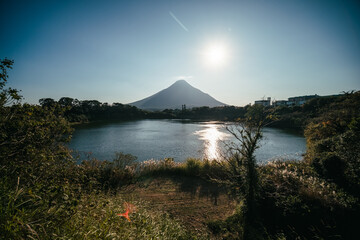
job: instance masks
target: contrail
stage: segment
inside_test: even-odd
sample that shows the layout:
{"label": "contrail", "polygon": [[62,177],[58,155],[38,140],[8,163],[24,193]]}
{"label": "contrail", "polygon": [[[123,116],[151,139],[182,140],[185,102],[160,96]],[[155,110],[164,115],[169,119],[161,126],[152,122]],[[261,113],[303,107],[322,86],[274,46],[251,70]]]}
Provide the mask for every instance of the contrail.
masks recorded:
{"label": "contrail", "polygon": [[170,10],[169,13],[172,17],[184,30],[188,32],[189,31],[181,22]]}

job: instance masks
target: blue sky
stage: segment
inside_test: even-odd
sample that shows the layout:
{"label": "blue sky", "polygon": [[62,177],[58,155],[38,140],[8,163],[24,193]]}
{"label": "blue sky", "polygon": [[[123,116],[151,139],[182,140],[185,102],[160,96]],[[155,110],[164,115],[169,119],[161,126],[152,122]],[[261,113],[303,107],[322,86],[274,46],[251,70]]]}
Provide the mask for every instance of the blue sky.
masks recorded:
{"label": "blue sky", "polygon": [[[360,89],[360,5],[355,1],[306,1],[302,0],[248,1],[205,0],[179,1],[51,1],[13,1],[0,2],[0,58],[6,57],[15,60],[14,68],[10,73],[9,85],[21,90],[26,102],[37,103],[39,98],[48,97],[56,99],[65,96],[81,99],[96,99],[102,102],[113,102],[130,103],[146,97],[169,86],[178,79],[185,79],[193,86],[228,104],[242,106],[264,97],[271,97],[279,100],[294,96],[316,94],[325,95]],[[207,51],[209,44],[223,47],[225,57],[221,64],[209,65]]]}

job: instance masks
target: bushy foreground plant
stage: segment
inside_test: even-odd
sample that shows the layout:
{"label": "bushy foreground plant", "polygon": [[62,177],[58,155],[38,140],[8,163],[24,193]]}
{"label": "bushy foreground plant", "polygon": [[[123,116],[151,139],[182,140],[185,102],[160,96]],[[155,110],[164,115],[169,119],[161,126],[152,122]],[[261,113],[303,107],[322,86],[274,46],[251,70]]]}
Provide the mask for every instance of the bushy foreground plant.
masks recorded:
{"label": "bushy foreground plant", "polygon": [[113,191],[126,184],[128,184],[135,180],[137,168],[138,163],[134,162],[137,158],[130,154],[125,154],[121,152],[117,152],[114,157],[113,161],[103,161],[95,159],[84,160],[78,167],[79,175],[79,183],[85,187],[88,191],[97,190],[111,190]]}
{"label": "bushy foreground plant", "polygon": [[318,176],[316,172],[311,165],[303,161],[276,161],[258,167],[259,181],[256,209],[257,224],[247,226],[245,221],[246,217],[246,203],[242,200],[236,209],[235,213],[224,221],[209,222],[208,226],[219,238],[230,239],[243,239],[244,227],[250,227],[251,239],[357,239],[357,220],[359,216],[359,210],[358,199],[337,186],[336,184],[329,182]]}
{"label": "bushy foreground plant", "polygon": [[356,228],[354,222],[359,212],[358,200],[344,191],[335,184],[327,181],[318,176],[313,168],[307,162],[289,161],[284,162],[273,162],[260,167],[261,190],[260,207],[261,218],[270,236],[275,236],[281,233],[288,238],[311,238],[330,239],[335,236],[346,239],[351,239],[355,236]]}
{"label": "bushy foreground plant", "polygon": [[34,237],[39,238],[45,238],[58,226],[68,219],[73,213],[73,209],[77,201],[77,193],[69,183],[69,179],[73,177],[74,167],[70,154],[64,144],[70,137],[71,131],[69,124],[63,117],[63,109],[57,106],[46,108],[20,103],[21,98],[17,90],[5,87],[7,82],[7,70],[11,68],[13,61],[5,59],[0,61],[0,174],[1,178],[0,183],[1,194],[0,199],[0,239],[17,239]]}
{"label": "bushy foreground plant", "polygon": [[360,150],[359,146],[360,142],[360,92],[356,92],[345,95],[339,99],[339,101],[332,104],[321,115],[308,125],[305,131],[305,135],[307,142],[307,159],[314,167],[318,174],[324,178],[337,184],[352,194],[359,197],[360,187]]}

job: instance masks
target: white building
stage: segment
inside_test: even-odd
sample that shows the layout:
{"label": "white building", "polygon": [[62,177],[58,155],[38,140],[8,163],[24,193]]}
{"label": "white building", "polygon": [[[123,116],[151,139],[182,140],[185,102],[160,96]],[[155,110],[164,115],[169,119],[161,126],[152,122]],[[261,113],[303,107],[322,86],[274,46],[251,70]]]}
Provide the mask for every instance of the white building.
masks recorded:
{"label": "white building", "polygon": [[268,97],[267,100],[257,100],[255,101],[255,105],[262,105],[266,107],[266,106],[270,106],[271,104],[271,97]]}
{"label": "white building", "polygon": [[316,93],[315,95],[310,95],[294,97],[288,98],[288,105],[291,106],[299,106],[303,105],[303,104],[311,99],[319,97]]}
{"label": "white building", "polygon": [[287,106],[288,102],[287,100],[278,100],[274,101],[272,105],[276,107],[277,106]]}
{"label": "white building", "polygon": [[[320,96],[316,94],[314,95],[309,95],[293,97],[288,98],[288,100],[279,100],[273,101],[272,106],[276,107],[279,106],[300,106],[312,99],[315,98],[319,97]],[[266,107],[269,106],[271,106],[271,98],[269,97],[268,96],[267,100],[257,100],[255,101],[255,105],[262,105]]]}

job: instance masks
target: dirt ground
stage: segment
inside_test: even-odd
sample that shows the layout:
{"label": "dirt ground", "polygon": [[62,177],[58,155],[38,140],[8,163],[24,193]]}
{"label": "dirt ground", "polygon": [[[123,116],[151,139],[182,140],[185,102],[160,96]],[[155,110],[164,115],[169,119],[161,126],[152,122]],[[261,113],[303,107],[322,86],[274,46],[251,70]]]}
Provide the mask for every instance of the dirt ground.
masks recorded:
{"label": "dirt ground", "polygon": [[184,177],[170,178],[150,178],[131,185],[127,186],[121,190],[120,194],[129,197],[130,193],[130,198],[143,200],[149,203],[151,208],[167,212],[174,218],[181,222],[186,228],[192,232],[205,236],[207,235],[212,238],[217,238],[213,236],[207,226],[207,222],[217,220],[224,220],[234,212],[235,206],[235,201],[227,195],[226,190],[214,184],[195,178]]}

